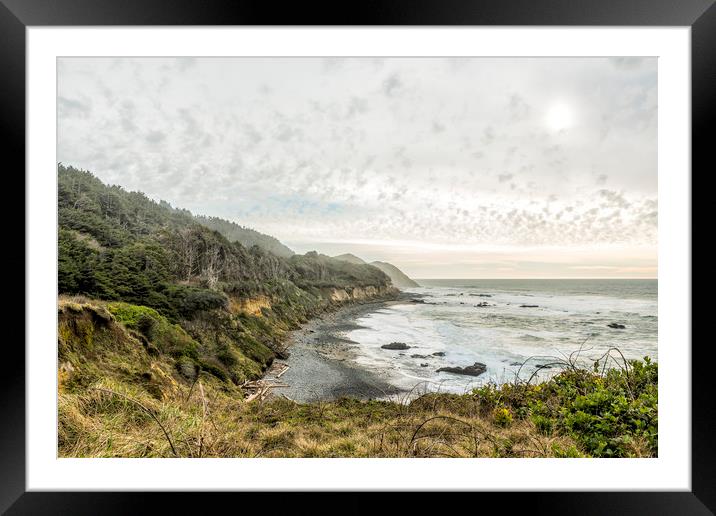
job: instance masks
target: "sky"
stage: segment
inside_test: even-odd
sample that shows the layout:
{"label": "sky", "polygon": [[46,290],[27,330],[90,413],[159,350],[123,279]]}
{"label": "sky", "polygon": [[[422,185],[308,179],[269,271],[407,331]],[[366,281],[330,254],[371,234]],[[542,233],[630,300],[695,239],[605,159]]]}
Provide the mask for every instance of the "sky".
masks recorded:
{"label": "sky", "polygon": [[415,278],[657,277],[657,58],[58,58],[58,162],[89,170],[102,180],[204,215],[218,216],[274,236],[299,253],[315,250],[332,256],[350,251],[366,260],[388,261]]}

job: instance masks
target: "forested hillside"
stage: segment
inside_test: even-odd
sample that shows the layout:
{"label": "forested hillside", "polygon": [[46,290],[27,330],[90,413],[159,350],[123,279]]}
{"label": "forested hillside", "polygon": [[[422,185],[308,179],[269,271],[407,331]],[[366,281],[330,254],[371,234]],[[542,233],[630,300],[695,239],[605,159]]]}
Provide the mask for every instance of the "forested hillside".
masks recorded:
{"label": "forested hillside", "polygon": [[350,253],[346,253],[332,257],[335,259],[351,263],[358,264],[366,264],[366,262],[360,258]]}
{"label": "forested hillside", "polygon": [[[257,245],[248,248],[236,241],[232,242],[223,233],[234,231],[230,222],[214,218],[196,218],[188,211],[173,208],[166,202],[156,202],[139,192],[128,192],[117,186],[108,186],[88,172],[60,165],[58,184],[59,234],[59,262],[58,283],[59,293],[80,293],[101,299],[126,301],[153,307],[169,317],[190,316],[193,311],[221,307],[227,302],[224,294],[243,296],[278,293],[290,283],[305,288],[368,286],[384,287],[390,283],[388,277],[371,267],[355,265],[313,253],[288,257],[279,256]],[[225,231],[215,231],[196,221],[209,221],[216,227],[223,227]]]}
{"label": "forested hillside", "polygon": [[[111,302],[110,312],[128,328],[143,335],[145,343],[156,339],[159,329],[179,325],[187,339],[172,338],[164,351],[186,370],[198,368],[235,383],[258,377],[277,355],[283,354],[282,336],[301,322],[336,303],[392,294],[393,289],[387,276],[372,266],[351,264],[312,252],[305,255],[279,256],[256,245],[248,248],[203,225],[188,211],[174,208],[165,202],[155,202],[140,192],[128,192],[118,186],[107,186],[89,172],[59,165],[58,178],[58,288],[60,295],[80,295],[88,299]],[[223,226],[229,227],[231,223],[220,221]]]}
{"label": "forested hillside", "polygon": [[419,287],[420,285],[405,274],[399,269],[390,263],[378,261],[374,261],[369,264],[379,269],[389,276],[393,285],[400,289],[404,288]]}
{"label": "forested hillside", "polygon": [[346,253],[332,257],[335,259],[355,264],[370,265],[379,269],[385,273],[390,279],[393,285],[399,289],[415,287],[419,287],[419,284],[410,278],[395,266],[389,263],[380,261],[374,261],[369,264],[362,259],[350,253]]}
{"label": "forested hillside", "polygon": [[295,254],[292,250],[273,237],[217,217],[209,217],[196,214],[195,218],[197,222],[211,229],[218,231],[230,241],[234,241],[238,242],[248,249],[255,245],[276,255],[281,257],[288,258]]}

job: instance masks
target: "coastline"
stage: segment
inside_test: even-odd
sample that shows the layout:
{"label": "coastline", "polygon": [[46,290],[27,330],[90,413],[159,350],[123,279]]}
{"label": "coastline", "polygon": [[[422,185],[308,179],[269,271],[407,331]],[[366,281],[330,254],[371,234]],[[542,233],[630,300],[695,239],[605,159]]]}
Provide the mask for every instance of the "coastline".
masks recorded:
{"label": "coastline", "polygon": [[[379,374],[361,367],[354,362],[356,343],[346,338],[345,333],[362,327],[355,322],[360,317],[385,307],[409,302],[419,296],[400,292],[397,297],[344,305],[336,310],[317,317],[290,333],[287,340],[287,346],[290,356],[286,359],[276,359],[275,363],[289,366],[277,381],[289,387],[274,387],[275,395],[284,396],[297,402],[327,401],[345,397],[364,399],[380,399],[397,395],[406,391],[392,385]],[[267,380],[276,380],[272,367],[263,378]]]}

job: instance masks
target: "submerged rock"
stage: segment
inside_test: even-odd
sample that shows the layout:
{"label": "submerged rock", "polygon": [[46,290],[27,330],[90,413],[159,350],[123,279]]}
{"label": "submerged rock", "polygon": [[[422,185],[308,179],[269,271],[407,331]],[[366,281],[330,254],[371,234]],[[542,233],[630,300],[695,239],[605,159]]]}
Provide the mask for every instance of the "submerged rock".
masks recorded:
{"label": "submerged rock", "polygon": [[607,326],[614,329],[625,329],[626,327],[625,325],[617,323],[611,323],[607,325]]}
{"label": "submerged rock", "polygon": [[431,354],[434,356],[444,357],[446,352],[439,351],[440,352],[435,352]]}
{"label": "submerged rock", "polygon": [[428,358],[428,356],[419,354],[413,354],[409,357],[414,358],[424,358],[422,359]]}
{"label": "submerged rock", "polygon": [[522,304],[524,305],[520,305],[520,307],[527,308],[534,308],[539,307],[538,305]]}
{"label": "submerged rock", "polygon": [[476,362],[473,365],[464,367],[443,367],[436,370],[436,372],[448,372],[456,374],[468,375],[473,376],[478,376],[482,374],[486,371],[486,365],[482,363]]}
{"label": "submerged rock", "polygon": [[411,349],[409,348],[411,347],[404,343],[400,342],[393,342],[389,344],[385,344],[381,346],[382,349],[395,350],[404,350]]}

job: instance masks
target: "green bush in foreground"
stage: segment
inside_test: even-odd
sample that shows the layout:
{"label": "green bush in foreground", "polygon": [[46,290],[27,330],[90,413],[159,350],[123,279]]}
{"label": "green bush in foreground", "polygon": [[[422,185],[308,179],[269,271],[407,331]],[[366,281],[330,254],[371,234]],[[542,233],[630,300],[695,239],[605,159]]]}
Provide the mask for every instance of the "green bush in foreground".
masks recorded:
{"label": "green bush in foreground", "polygon": [[541,434],[550,436],[556,433],[570,436],[592,457],[656,456],[658,448],[658,365],[645,356],[644,361],[631,360],[625,363],[624,367],[611,369],[600,374],[582,369],[569,369],[557,375],[549,381],[534,385],[522,383],[509,384],[501,386],[489,385],[472,390],[474,395],[482,404],[493,408],[493,416],[498,424],[506,424],[508,408],[521,419],[530,419]]}

